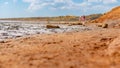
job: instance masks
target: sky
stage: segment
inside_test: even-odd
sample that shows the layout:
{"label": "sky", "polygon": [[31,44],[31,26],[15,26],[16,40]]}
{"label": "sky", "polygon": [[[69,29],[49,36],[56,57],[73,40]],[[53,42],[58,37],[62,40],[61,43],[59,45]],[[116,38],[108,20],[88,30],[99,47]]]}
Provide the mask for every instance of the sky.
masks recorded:
{"label": "sky", "polygon": [[50,16],[48,17],[53,16],[69,15],[77,15],[75,16],[87,15],[99,13],[104,13],[108,11],[114,7],[119,6],[120,6],[120,0],[0,0],[0,18],[7,18],[22,17],[41,17]]}

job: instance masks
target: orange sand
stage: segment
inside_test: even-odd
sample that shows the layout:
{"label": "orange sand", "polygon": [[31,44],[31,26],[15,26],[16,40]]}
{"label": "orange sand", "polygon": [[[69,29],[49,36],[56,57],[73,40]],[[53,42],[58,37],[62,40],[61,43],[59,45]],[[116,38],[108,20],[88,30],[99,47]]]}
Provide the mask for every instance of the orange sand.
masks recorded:
{"label": "orange sand", "polygon": [[[33,36],[22,38],[11,40],[10,40],[3,42],[0,43],[0,68],[111,68],[120,68],[120,56],[118,48],[120,48],[120,42],[119,44],[120,37],[118,38],[120,31],[119,29],[105,29],[101,30],[97,30],[81,32],[76,33],[52,34],[35,35]],[[118,42],[118,44],[115,43]],[[119,45],[118,46],[118,47],[115,46]]]}
{"label": "orange sand", "polygon": [[[120,6],[113,8],[112,10],[106,13],[104,13],[106,14],[102,16],[96,20],[97,22],[102,23],[104,22],[105,23],[109,21],[110,22],[111,21],[115,21],[120,20]],[[119,22],[118,21],[118,23],[119,23]]]}

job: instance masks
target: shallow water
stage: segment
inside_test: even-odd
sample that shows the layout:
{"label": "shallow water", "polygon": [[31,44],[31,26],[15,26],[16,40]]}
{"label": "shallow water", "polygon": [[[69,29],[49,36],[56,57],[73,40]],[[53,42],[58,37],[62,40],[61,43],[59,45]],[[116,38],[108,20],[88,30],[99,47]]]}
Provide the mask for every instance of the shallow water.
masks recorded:
{"label": "shallow water", "polygon": [[0,22],[0,40],[11,38],[15,38],[29,35],[38,34],[45,34],[58,33],[71,32],[76,31],[91,30],[91,28],[80,25],[69,26],[64,24],[54,24],[52,25],[56,25],[60,26],[60,28],[56,28],[48,29],[46,28],[46,24],[37,23],[33,23],[19,22],[14,22],[8,21],[6,22]]}

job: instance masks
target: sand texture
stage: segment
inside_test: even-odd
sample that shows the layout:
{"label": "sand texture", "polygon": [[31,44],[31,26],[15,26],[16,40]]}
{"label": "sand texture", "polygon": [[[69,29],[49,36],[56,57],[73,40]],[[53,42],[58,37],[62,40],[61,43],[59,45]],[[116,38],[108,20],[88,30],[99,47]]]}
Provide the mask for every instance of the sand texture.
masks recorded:
{"label": "sand texture", "polygon": [[120,30],[118,29],[103,29],[99,30],[96,30],[80,32],[73,33],[73,32],[68,33],[52,34],[47,34],[35,35],[27,37],[10,40],[0,42],[0,68],[119,68],[120,66],[120,50],[119,52],[120,44]]}

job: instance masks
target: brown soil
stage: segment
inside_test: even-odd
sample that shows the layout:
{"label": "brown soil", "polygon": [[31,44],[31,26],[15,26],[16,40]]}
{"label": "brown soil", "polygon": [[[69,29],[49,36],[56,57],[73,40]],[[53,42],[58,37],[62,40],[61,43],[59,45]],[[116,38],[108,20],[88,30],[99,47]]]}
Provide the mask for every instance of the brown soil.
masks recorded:
{"label": "brown soil", "polygon": [[22,38],[12,40],[8,40],[0,43],[0,68],[120,68],[120,53],[119,55],[120,42],[119,44],[120,37],[118,37],[120,33],[120,30],[118,29],[102,29],[104,30],[99,30],[80,32],[76,33],[52,34],[35,35],[33,36]]}

